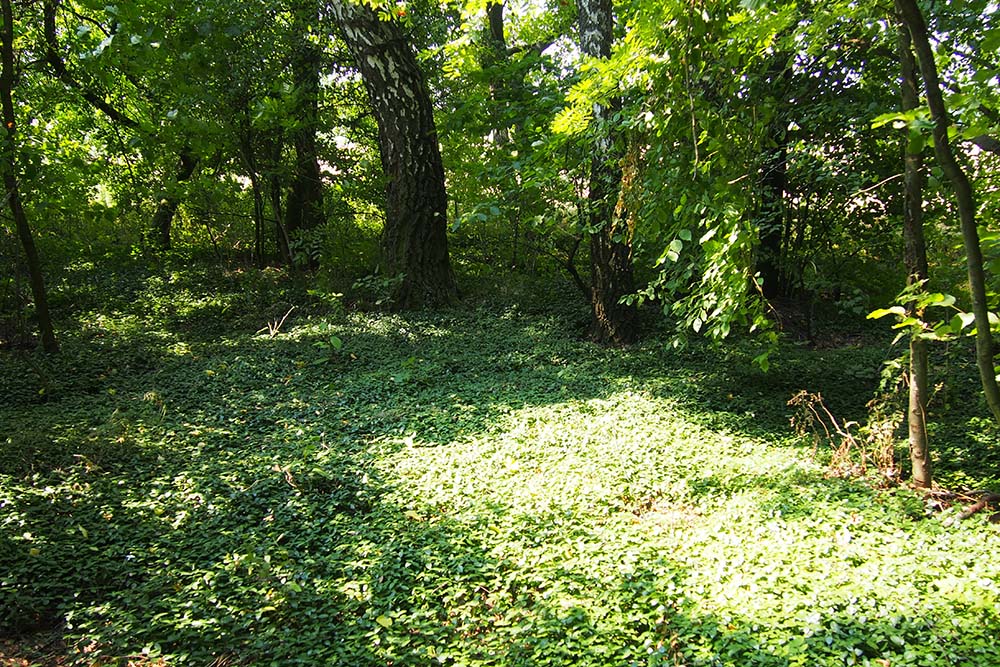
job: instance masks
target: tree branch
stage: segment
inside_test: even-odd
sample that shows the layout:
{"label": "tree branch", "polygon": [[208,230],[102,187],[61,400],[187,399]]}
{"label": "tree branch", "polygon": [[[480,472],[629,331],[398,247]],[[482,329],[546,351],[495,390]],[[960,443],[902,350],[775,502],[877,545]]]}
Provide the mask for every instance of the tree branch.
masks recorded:
{"label": "tree branch", "polygon": [[134,130],[139,128],[138,122],[110,104],[101,96],[86,87],[71,74],[59,52],[59,48],[56,27],[56,14],[60,0],[44,0],[43,18],[45,43],[45,60],[52,69],[57,78],[69,87],[77,91],[86,101],[109,117],[113,121]]}

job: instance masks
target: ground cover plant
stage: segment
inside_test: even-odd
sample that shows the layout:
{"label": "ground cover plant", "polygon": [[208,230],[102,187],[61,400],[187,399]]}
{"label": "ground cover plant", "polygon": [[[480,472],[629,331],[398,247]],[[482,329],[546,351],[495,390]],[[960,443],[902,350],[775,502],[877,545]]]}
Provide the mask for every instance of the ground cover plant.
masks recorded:
{"label": "ground cover plant", "polygon": [[[982,515],[958,521],[962,505],[941,509],[902,485],[830,473],[828,445],[794,435],[787,402],[797,390],[819,391],[838,419],[861,421],[888,356],[885,345],[851,341],[816,350],[788,342],[765,372],[752,363],[757,344],[670,346],[670,327],[651,320],[644,342],[626,350],[602,348],[580,337],[587,309],[558,278],[469,289],[461,306],[408,314],[353,311],[335,296],[311,292],[287,270],[248,271],[170,262],[115,273],[93,264],[77,264],[53,287],[53,301],[65,316],[60,355],[7,351],[0,359],[0,648],[4,664],[329,665],[1000,665],[1000,563],[995,557],[998,529]],[[950,356],[948,384],[932,401],[939,481],[956,489],[997,488],[996,428],[982,420],[967,349]]]}

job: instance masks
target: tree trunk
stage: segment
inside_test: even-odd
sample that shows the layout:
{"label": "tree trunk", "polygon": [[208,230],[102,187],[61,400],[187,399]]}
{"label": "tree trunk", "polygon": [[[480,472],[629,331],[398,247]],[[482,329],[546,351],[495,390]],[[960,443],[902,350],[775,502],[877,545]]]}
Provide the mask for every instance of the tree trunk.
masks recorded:
{"label": "tree trunk", "polygon": [[[75,90],[92,106],[106,115],[112,122],[138,132],[141,127],[139,122],[108,102],[107,95],[81,82],[67,67],[60,52],[56,19],[60,0],[44,0],[43,5],[43,28],[45,43],[45,61],[53,73],[64,85]],[[186,149],[180,152],[180,162],[172,182],[165,187],[160,197],[148,233],[153,245],[159,249],[164,250],[171,248],[171,224],[181,199],[175,194],[176,185],[189,179],[197,165],[198,160]]]}
{"label": "tree trunk", "polygon": [[[515,88],[521,87],[510,75],[510,60],[505,34],[504,2],[488,2],[486,6],[487,23],[485,36],[488,47],[480,63],[484,71],[488,73],[491,99],[491,114],[490,131],[498,154],[510,156],[512,148],[520,154],[521,148],[511,146],[513,138],[521,136],[511,132],[511,104]],[[511,252],[510,269],[515,270],[520,266],[521,226],[521,200],[522,196],[520,179],[515,177],[516,182],[503,182],[500,206],[503,215],[511,217]],[[511,176],[505,176],[505,181],[509,180]]]}
{"label": "tree trunk", "polygon": [[[638,338],[638,320],[635,306],[621,303],[622,298],[634,291],[632,268],[632,231],[628,223],[629,215],[623,214],[625,199],[620,199],[621,206],[616,206],[622,187],[621,153],[616,147],[611,122],[617,103],[595,104],[593,124],[596,134],[591,165],[585,224],[590,234],[592,322],[590,336],[597,342],[608,345],[628,345]],[[579,15],[580,47],[584,55],[596,58],[610,58],[613,37],[613,20],[611,0],[582,0],[578,3]]]}
{"label": "tree trunk", "polygon": [[349,0],[333,0],[330,8],[361,73],[372,104],[378,126],[381,160],[387,183],[386,220],[381,239],[382,260],[388,277],[403,276],[394,294],[394,306],[403,309],[446,304],[457,300],[458,292],[450,264],[447,241],[447,202],[443,168],[428,89],[414,54],[399,25],[391,20],[383,20],[368,6],[354,4]]}
{"label": "tree trunk", "polygon": [[762,290],[764,297],[770,299],[789,293],[788,276],[782,261],[782,250],[786,240],[786,209],[785,200],[788,184],[787,171],[788,149],[787,110],[790,106],[787,100],[792,71],[788,64],[790,59],[787,53],[779,52],[771,56],[766,76],[778,109],[775,118],[768,124],[764,160],[760,174],[760,186],[761,198],[758,216],[759,241],[757,265],[762,281]]}
{"label": "tree trunk", "polygon": [[172,245],[171,231],[172,223],[181,200],[177,193],[178,186],[188,181],[193,174],[198,164],[199,160],[191,154],[189,150],[185,149],[180,153],[176,170],[170,187],[162,192],[152,220],[151,230],[156,248],[160,250],[169,250]]}
{"label": "tree trunk", "polygon": [[489,2],[486,7],[487,17],[487,30],[486,39],[488,47],[482,62],[483,69],[490,73],[490,90],[493,103],[492,107],[496,121],[492,129],[497,145],[504,146],[510,142],[509,119],[509,90],[510,86],[508,69],[510,62],[505,35],[504,3]]}
{"label": "tree trunk", "polygon": [[507,46],[505,36],[505,31],[503,14],[504,2],[488,2],[486,8],[491,48],[498,59],[507,60]]}
{"label": "tree trunk", "polygon": [[[245,108],[242,124],[247,150],[254,151],[250,157],[262,192],[265,183],[272,217],[275,246],[279,260],[291,266],[295,258],[286,223],[285,212],[285,184],[282,178],[281,167],[285,135],[283,131],[276,128],[269,131],[255,131],[249,121],[249,110]],[[265,219],[262,198],[260,219],[262,240],[264,239]]]}
{"label": "tree trunk", "polygon": [[[278,235],[294,238],[298,232],[318,228],[324,220],[323,191],[316,138],[318,131],[321,53],[320,49],[308,39],[309,27],[317,24],[319,11],[316,0],[300,0],[294,7],[293,25],[299,40],[294,48],[291,64],[295,87],[293,116],[297,123],[291,135],[295,153],[294,171],[284,213],[285,232]],[[290,261],[296,261],[286,243],[282,243],[282,249]],[[315,262],[310,259],[306,262],[315,268]]]}
{"label": "tree trunk", "polygon": [[958,203],[973,311],[976,327],[976,350],[977,364],[987,404],[996,419],[1000,422],[1000,391],[996,379],[992,335],[989,321],[982,253],[976,223],[976,210],[971,183],[954,156],[948,138],[949,118],[942,95],[940,82],[924,18],[915,0],[895,0],[895,5],[908,29],[918,58],[928,104],[934,124],[933,132],[935,151],[940,166],[953,185]]}
{"label": "tree trunk", "polygon": [[0,29],[0,63],[2,67],[0,74],[0,106],[2,106],[3,126],[0,130],[3,140],[2,175],[6,196],[25,255],[43,349],[51,354],[59,350],[48,308],[46,291],[39,256],[21,199],[17,175],[16,118],[13,103],[14,67],[13,44],[14,36],[11,0],[2,0],[3,25]]}
{"label": "tree trunk", "polygon": [[[923,488],[930,488],[932,481],[931,464],[926,425],[926,415],[929,379],[929,368],[927,340],[916,336],[911,336],[909,346],[908,410],[907,415],[909,451],[914,485]],[[905,148],[904,163],[904,228],[905,260],[908,286],[926,281],[928,277],[928,265],[922,215],[924,180],[922,158],[922,145],[913,145],[908,134]],[[904,112],[918,108],[920,104],[918,89],[917,66],[912,53],[910,34],[900,18],[898,47],[901,64],[901,86],[902,108]],[[922,309],[910,314],[921,319]]]}
{"label": "tree trunk", "polygon": [[759,232],[758,267],[762,281],[763,296],[770,299],[780,296],[787,290],[781,264],[781,254],[783,237],[785,228],[785,209],[784,202],[787,185],[787,146],[786,131],[773,122],[769,133],[777,145],[768,149],[761,175],[761,207],[758,224]]}

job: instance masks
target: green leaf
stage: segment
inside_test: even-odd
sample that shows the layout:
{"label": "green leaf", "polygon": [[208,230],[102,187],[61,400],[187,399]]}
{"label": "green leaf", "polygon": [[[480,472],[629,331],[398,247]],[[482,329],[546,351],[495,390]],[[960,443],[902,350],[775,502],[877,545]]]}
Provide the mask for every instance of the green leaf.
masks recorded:
{"label": "green leaf", "polygon": [[918,303],[924,306],[931,306],[950,307],[957,301],[953,295],[940,293],[931,293],[918,300]]}
{"label": "green leaf", "polygon": [[922,321],[917,318],[913,317],[904,317],[892,326],[894,329],[898,329],[910,327],[918,328],[922,327]]}
{"label": "green leaf", "polygon": [[973,313],[960,312],[953,317],[950,324],[952,331],[957,334],[974,323],[975,317]]}
{"label": "green leaf", "polygon": [[871,312],[867,316],[868,319],[878,319],[891,314],[900,317],[904,317],[906,313],[905,307],[900,306],[895,306],[885,309],[877,309]]}
{"label": "green leaf", "polygon": [[891,123],[900,124],[909,123],[914,117],[913,111],[909,113],[895,112],[882,114],[873,119],[871,123],[871,128],[876,129]]}
{"label": "green leaf", "polygon": [[753,363],[759,367],[763,372],[767,372],[769,369],[769,363],[770,351],[766,351],[758,355],[753,358]]}

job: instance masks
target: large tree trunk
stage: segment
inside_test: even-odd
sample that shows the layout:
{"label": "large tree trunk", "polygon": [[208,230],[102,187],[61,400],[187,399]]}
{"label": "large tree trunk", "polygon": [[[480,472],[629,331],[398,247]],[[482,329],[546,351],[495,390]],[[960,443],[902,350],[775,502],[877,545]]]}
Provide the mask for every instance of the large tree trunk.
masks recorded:
{"label": "large tree trunk", "polygon": [[[318,5],[316,0],[299,0],[293,10],[293,23],[296,34],[299,39],[292,56],[292,71],[295,87],[295,103],[293,111],[296,125],[292,133],[292,141],[295,151],[294,171],[284,213],[285,232],[289,238],[294,238],[298,232],[314,229],[320,226],[324,220],[323,203],[323,187],[318,157],[317,140],[319,109],[321,50],[308,39],[309,26],[316,25],[318,18]],[[282,250],[288,260],[295,261],[292,250],[283,241]],[[309,265],[315,265],[314,261],[308,260]],[[280,234],[280,241],[286,234]]]}
{"label": "large tree trunk", "polygon": [[39,257],[28,221],[21,201],[17,175],[16,118],[13,102],[14,67],[13,44],[14,36],[11,0],[2,0],[2,10],[3,24],[0,30],[0,105],[2,109],[3,125],[2,131],[3,151],[0,167],[6,194],[5,198],[11,212],[25,255],[43,349],[51,354],[59,350],[48,308],[46,291]]}
{"label": "large tree trunk", "polygon": [[447,203],[443,168],[428,89],[414,54],[399,25],[391,20],[381,20],[369,6],[353,4],[350,0],[334,0],[330,7],[361,73],[373,107],[378,126],[381,159],[387,183],[386,221],[381,240],[382,258],[388,277],[403,276],[394,296],[395,307],[405,309],[450,303],[457,299],[458,293],[449,260],[447,240]]}
{"label": "large tree trunk", "polygon": [[[591,268],[591,298],[592,314],[591,337],[601,344],[624,345],[634,342],[638,336],[638,319],[635,307],[621,302],[622,298],[634,291],[632,268],[632,234],[628,224],[629,217],[616,204],[622,184],[621,151],[616,148],[611,128],[611,118],[615,111],[615,104],[594,104],[594,124],[596,134],[590,172],[589,191],[585,220],[590,236]],[[610,58],[613,37],[613,20],[611,0],[582,0],[578,3],[579,15],[580,45],[583,55],[597,58]]]}
{"label": "large tree trunk", "polygon": [[[910,349],[907,416],[909,448],[914,486],[930,488],[932,481],[931,462],[927,436],[926,417],[929,377],[927,339],[911,335],[909,345]],[[928,267],[922,217],[924,174],[923,176],[922,144],[914,145],[907,135],[904,157],[904,228],[905,260],[908,286],[926,281],[928,277]],[[898,29],[898,47],[901,65],[901,94],[903,112],[920,107],[917,66],[912,53],[910,35],[905,25],[901,23]],[[910,313],[919,318],[924,314],[921,310]]]}
{"label": "large tree trunk", "polygon": [[949,118],[941,90],[941,86],[924,18],[915,0],[895,0],[895,5],[908,29],[918,58],[928,104],[934,124],[933,132],[935,152],[940,166],[953,185],[958,203],[976,331],[977,364],[987,404],[996,419],[1000,422],[1000,389],[997,385],[992,336],[989,321],[982,253],[976,223],[976,208],[970,181],[955,158],[948,138]]}

